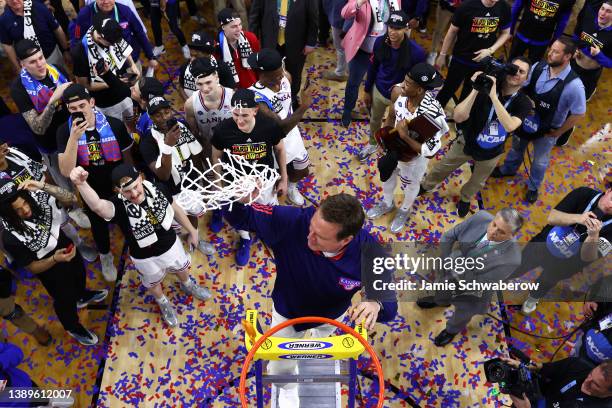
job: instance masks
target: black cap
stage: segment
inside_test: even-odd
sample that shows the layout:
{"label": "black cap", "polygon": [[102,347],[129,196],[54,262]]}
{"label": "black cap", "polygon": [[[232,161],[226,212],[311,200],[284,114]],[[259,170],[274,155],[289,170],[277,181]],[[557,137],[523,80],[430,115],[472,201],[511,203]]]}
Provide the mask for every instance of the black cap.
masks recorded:
{"label": "black cap", "polygon": [[199,31],[193,33],[191,37],[191,41],[188,45],[190,48],[204,52],[210,53],[212,54],[215,50],[215,46],[216,44],[214,39],[211,35],[204,31]]}
{"label": "black cap", "polygon": [[240,18],[238,14],[234,9],[230,8],[225,8],[219,12],[217,17],[218,19],[219,24],[222,26],[231,22],[235,20],[240,20]]}
{"label": "black cap", "polygon": [[147,100],[151,100],[153,98],[157,96],[163,96],[165,92],[163,85],[159,80],[153,77],[146,77],[146,76],[140,80],[138,84],[141,96]]}
{"label": "black cap", "polygon": [[231,102],[232,108],[253,108],[258,106],[255,96],[255,92],[249,89],[240,88],[237,89],[232,97]]}
{"label": "black cap", "polygon": [[408,27],[409,19],[406,13],[401,10],[391,12],[388,19],[386,23],[388,27],[396,28],[400,29]]}
{"label": "black cap", "polygon": [[148,107],[147,111],[149,115],[152,115],[159,111],[160,109],[165,108],[170,108],[171,106],[170,102],[167,101],[164,97],[160,96],[156,96],[149,100]]}
{"label": "black cap", "polygon": [[259,51],[248,56],[247,61],[250,67],[257,70],[264,71],[274,71],[282,66],[282,58],[279,52],[274,49],[268,48],[264,48]]}
{"label": "black cap", "polygon": [[[125,186],[130,184],[139,177],[139,173],[133,165],[125,163],[122,163],[114,168],[111,173],[111,177],[113,185],[121,188]],[[126,177],[130,178],[130,180],[121,184],[120,186],[119,181]]]}
{"label": "black cap", "polygon": [[97,13],[94,17],[93,22],[93,26],[95,31],[105,40],[112,44],[115,44],[122,40],[122,31],[121,27],[113,18],[105,16],[101,13]]}
{"label": "black cap", "polygon": [[418,63],[412,67],[408,75],[408,76],[420,86],[428,90],[433,89],[440,87],[443,83],[443,79],[439,72],[432,66],[426,63]]}
{"label": "black cap", "polygon": [[12,199],[17,193],[17,185],[10,176],[6,173],[2,172],[0,178],[0,201],[5,202]]}
{"label": "black cap", "polygon": [[79,84],[73,83],[67,87],[64,91],[62,95],[62,99],[65,104],[85,99],[88,100],[92,97],[91,96],[88,91],[84,86]]}
{"label": "black cap", "polygon": [[205,57],[203,58],[198,58],[194,60],[191,64],[191,68],[190,69],[191,73],[196,80],[201,77],[205,77],[212,74],[217,71],[218,65],[210,58]]}
{"label": "black cap", "polygon": [[14,48],[16,56],[20,60],[24,60],[30,57],[35,54],[41,50],[40,46],[34,41],[30,39],[22,39],[15,44]]}

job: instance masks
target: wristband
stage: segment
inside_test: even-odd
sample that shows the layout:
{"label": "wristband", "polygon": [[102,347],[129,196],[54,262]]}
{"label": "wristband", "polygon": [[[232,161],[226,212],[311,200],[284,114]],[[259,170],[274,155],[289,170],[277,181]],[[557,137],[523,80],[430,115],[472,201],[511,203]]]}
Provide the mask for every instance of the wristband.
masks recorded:
{"label": "wristband", "polygon": [[447,56],[447,53],[444,53],[440,52],[439,55],[442,56]]}
{"label": "wristband", "polygon": [[160,150],[162,154],[171,155],[172,153],[172,147],[163,143],[165,144],[161,144],[160,149]]}

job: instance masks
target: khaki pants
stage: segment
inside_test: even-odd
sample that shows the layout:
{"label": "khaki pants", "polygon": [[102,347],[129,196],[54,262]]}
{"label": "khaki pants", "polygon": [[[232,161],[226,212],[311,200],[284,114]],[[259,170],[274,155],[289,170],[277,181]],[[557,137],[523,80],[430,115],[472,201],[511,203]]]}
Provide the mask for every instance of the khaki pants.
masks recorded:
{"label": "khaki pants", "polygon": [[0,316],[7,320],[26,333],[30,334],[34,332],[37,327],[36,322],[29,317],[20,307],[16,307],[14,295],[7,298],[0,298]]}
{"label": "khaki pants", "polygon": [[376,142],[374,135],[381,127],[383,117],[387,108],[391,103],[390,99],[385,98],[377,89],[376,85],[373,86],[372,101],[371,111],[370,128],[370,132],[369,143],[375,146]]}
{"label": "khaki pants", "polygon": [[[463,152],[465,143],[463,138],[459,136],[452,144],[449,150],[444,156],[441,161],[435,163],[421,184],[425,190],[430,190],[443,181],[447,176],[469,160],[473,158]],[[474,161],[475,165],[472,173],[467,183],[462,186],[461,191],[461,200],[468,203],[472,198],[484,185],[487,178],[488,178],[500,159],[501,155],[492,159],[483,161]]]}
{"label": "khaki pants", "polygon": [[[242,26],[244,31],[248,31],[248,14],[246,9],[245,0],[229,0],[233,9],[237,11],[241,18]],[[228,0],[218,0],[214,0],[214,17],[216,21],[218,14],[222,9],[227,8]]]}

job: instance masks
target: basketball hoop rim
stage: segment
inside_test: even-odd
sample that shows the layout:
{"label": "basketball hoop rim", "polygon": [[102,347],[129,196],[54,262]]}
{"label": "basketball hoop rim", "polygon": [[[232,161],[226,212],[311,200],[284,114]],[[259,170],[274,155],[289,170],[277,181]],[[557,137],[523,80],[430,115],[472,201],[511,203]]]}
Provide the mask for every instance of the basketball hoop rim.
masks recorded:
{"label": "basketball hoop rim", "polygon": [[321,317],[308,316],[287,320],[275,326],[263,334],[255,343],[249,352],[243,364],[239,385],[239,395],[242,408],[248,408],[248,403],[246,399],[246,379],[250,363],[253,359],[256,352],[263,343],[271,336],[284,328],[298,324],[309,323],[320,323],[332,325],[355,337],[365,348],[371,357],[374,363],[375,369],[378,374],[378,382],[379,388],[377,408],[382,408],[384,400],[384,390],[385,390],[382,366],[372,346],[358,333],[352,328],[342,323],[332,319]]}

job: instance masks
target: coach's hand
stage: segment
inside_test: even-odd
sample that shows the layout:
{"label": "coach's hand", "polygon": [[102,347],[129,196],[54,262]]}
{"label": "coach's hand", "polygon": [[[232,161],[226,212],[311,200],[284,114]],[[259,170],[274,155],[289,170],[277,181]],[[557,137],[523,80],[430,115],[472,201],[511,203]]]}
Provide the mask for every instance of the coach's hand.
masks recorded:
{"label": "coach's hand", "polygon": [[364,327],[368,330],[372,330],[376,322],[381,307],[379,303],[375,301],[363,301],[358,304],[349,308],[348,314],[349,318],[353,323],[358,324],[364,322]]}

